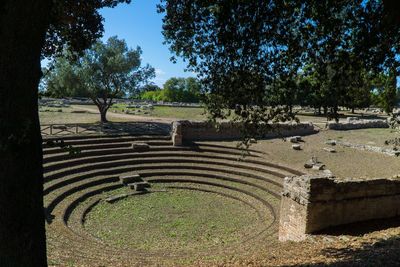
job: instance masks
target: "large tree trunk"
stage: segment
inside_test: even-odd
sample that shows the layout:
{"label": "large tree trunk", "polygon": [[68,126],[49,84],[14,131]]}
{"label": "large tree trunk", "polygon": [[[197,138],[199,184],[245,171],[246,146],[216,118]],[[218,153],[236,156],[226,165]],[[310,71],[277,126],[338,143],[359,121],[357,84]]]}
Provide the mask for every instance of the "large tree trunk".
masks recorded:
{"label": "large tree trunk", "polygon": [[26,267],[47,266],[43,204],[43,176],[41,139],[38,115],[38,85],[41,74],[40,62],[41,48],[43,44],[51,6],[51,0],[0,0],[0,97],[1,101],[0,110],[0,266],[22,266]]}
{"label": "large tree trunk", "polygon": [[100,110],[101,122],[104,123],[108,122],[107,118],[106,117],[107,109],[102,109]]}

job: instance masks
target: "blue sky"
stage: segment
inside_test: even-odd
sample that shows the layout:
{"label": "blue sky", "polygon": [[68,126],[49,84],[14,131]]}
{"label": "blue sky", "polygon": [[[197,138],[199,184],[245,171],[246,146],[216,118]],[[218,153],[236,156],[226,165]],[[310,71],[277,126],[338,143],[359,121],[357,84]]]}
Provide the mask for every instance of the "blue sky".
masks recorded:
{"label": "blue sky", "polygon": [[156,4],[160,2],[157,0],[133,0],[130,5],[121,4],[114,8],[107,8],[100,11],[104,18],[104,26],[105,30],[103,40],[116,35],[121,39],[125,39],[129,47],[134,48],[139,45],[143,50],[142,59],[143,64],[147,63],[156,69],[156,77],[153,82],[161,87],[165,81],[172,77],[195,77],[195,74],[183,71],[186,66],[181,59],[175,64],[170,61],[172,55],[167,46],[162,44],[164,39],[162,35],[162,19],[163,15],[157,13]]}

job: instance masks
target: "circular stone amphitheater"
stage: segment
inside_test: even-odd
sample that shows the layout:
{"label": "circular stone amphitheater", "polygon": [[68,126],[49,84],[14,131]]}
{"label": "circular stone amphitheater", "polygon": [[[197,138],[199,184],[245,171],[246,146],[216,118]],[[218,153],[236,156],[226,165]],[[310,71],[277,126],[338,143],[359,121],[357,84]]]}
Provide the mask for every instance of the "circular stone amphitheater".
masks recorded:
{"label": "circular stone amphitheater", "polygon": [[259,245],[266,246],[273,245],[277,240],[280,194],[284,177],[303,174],[299,171],[269,161],[261,151],[249,150],[250,154],[243,157],[242,151],[236,148],[236,142],[196,142],[188,146],[173,146],[170,134],[152,135],[92,135],[86,136],[72,135],[64,137],[48,137],[43,140],[44,160],[44,195],[49,259],[54,265],[67,263],[92,264],[108,266],[128,266],[158,263],[165,261],[180,262],[201,257],[210,258],[244,255],[257,249]]}

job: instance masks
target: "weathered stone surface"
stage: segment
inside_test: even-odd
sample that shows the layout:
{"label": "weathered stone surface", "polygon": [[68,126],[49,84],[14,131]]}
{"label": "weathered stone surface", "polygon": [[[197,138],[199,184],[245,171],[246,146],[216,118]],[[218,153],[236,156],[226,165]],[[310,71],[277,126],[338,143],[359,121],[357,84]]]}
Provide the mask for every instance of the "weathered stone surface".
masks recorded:
{"label": "weathered stone surface", "polygon": [[359,121],[359,118],[357,117],[348,117],[347,120],[347,122]]}
{"label": "weathered stone surface", "polygon": [[295,137],[290,137],[289,140],[291,143],[297,143],[298,141],[299,140]]}
{"label": "weathered stone surface", "polygon": [[120,176],[120,182],[126,185],[130,183],[143,181],[140,175],[138,174],[131,174],[133,175]]}
{"label": "weathered stone surface", "polygon": [[183,136],[181,134],[173,133],[172,138],[173,146],[182,146],[183,144]]}
{"label": "weathered stone surface", "polygon": [[323,150],[331,153],[335,153],[337,151],[333,148],[326,147],[324,148],[323,149]]}
{"label": "weathered stone surface", "polygon": [[144,181],[142,182],[137,182],[128,184],[128,186],[132,189],[136,191],[141,191],[145,190],[145,189],[150,187],[150,184],[148,182]]}
{"label": "weathered stone surface", "polygon": [[298,136],[294,136],[294,139],[295,137],[298,142],[302,141],[302,137],[297,135]]}
{"label": "weathered stone surface", "polygon": [[150,150],[150,146],[146,143],[138,143],[134,142],[136,143],[132,143],[132,148],[134,151],[141,152],[148,151]]}
{"label": "weathered stone surface", "polygon": [[299,241],[305,238],[307,234],[333,226],[374,219],[388,218],[400,215],[400,179],[346,180],[339,180],[334,177],[330,173],[314,175],[309,175],[286,177],[284,181],[281,205],[279,233],[279,239],[284,241],[287,240]]}
{"label": "weathered stone surface", "polygon": [[400,155],[400,151],[383,147],[380,147],[368,145],[358,144],[347,142],[342,141],[338,141],[337,144],[341,146],[352,148],[360,150],[375,152],[385,154],[391,156],[398,156]]}
{"label": "weathered stone surface", "polygon": [[[237,123],[227,122],[222,122],[218,124],[218,127],[208,122],[192,121],[183,120],[174,122],[173,125],[172,135],[174,134],[182,135],[183,141],[214,140],[238,140],[242,138],[241,125]],[[262,132],[262,138],[272,138],[279,137],[298,136],[312,134],[318,132],[312,123],[278,123],[276,124],[271,124],[269,128],[268,126],[263,134]]]}
{"label": "weathered stone surface", "polygon": [[320,163],[317,163],[313,165],[312,168],[314,170],[323,170],[325,167],[325,165]]}
{"label": "weathered stone surface", "polygon": [[293,146],[292,144],[292,149],[297,150],[301,150],[301,145],[299,144],[294,144]]}
{"label": "weathered stone surface", "polygon": [[352,120],[345,122],[338,122],[340,123],[334,122],[330,122],[326,124],[327,129],[338,130],[349,130],[367,128],[388,128],[389,126],[388,122],[385,120],[376,119],[374,120]]}
{"label": "weathered stone surface", "polygon": [[304,164],[305,169],[306,168],[312,168],[314,164],[311,160],[307,162]]}
{"label": "weathered stone surface", "polygon": [[337,140],[329,140],[324,143],[332,146],[335,146],[337,142],[335,141]]}

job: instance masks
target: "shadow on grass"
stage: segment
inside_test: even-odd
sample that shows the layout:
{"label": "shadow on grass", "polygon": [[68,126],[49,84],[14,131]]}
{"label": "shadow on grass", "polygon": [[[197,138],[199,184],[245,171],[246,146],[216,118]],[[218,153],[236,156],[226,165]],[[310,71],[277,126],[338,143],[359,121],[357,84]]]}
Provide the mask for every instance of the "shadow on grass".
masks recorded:
{"label": "shadow on grass", "polygon": [[400,227],[400,217],[396,217],[387,219],[380,219],[372,220],[361,222],[354,223],[333,227],[317,232],[317,234],[323,234],[335,236],[345,235],[354,236],[361,236],[365,234],[390,228],[395,227]]}
{"label": "shadow on grass", "polygon": [[[350,246],[343,248],[325,248],[320,253],[322,256],[335,261],[331,263],[322,262],[309,264],[297,265],[295,266],[308,266],[312,267],[317,266],[330,266],[334,267],[351,266],[358,266],[362,267],[367,266],[381,267],[385,266],[400,266],[400,236],[389,237],[385,239],[384,235],[381,239],[376,239],[369,242],[360,243],[362,245],[355,247]],[[325,234],[337,236],[341,235],[362,236],[365,234],[390,228],[400,226],[400,217],[395,217],[395,218],[380,220],[373,220],[365,222],[349,224],[344,226],[337,227],[333,227],[327,230],[319,232],[321,234]]]}
{"label": "shadow on grass", "polygon": [[336,261],[331,263],[321,262],[298,265],[293,266],[306,266],[315,267],[319,266],[342,267],[348,266],[367,267],[377,267],[396,266],[400,266],[400,237],[392,237],[387,239],[382,239],[376,242],[370,243],[363,243],[359,248],[327,248],[322,250],[321,254],[327,258],[333,259]]}

